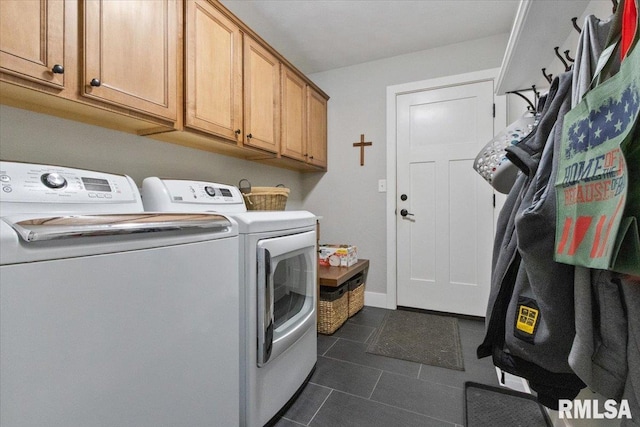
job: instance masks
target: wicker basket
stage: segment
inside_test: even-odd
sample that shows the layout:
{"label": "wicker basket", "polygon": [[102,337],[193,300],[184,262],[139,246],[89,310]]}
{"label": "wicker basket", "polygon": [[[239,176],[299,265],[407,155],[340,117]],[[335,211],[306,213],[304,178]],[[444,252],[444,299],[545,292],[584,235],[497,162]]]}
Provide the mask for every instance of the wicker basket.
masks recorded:
{"label": "wicker basket", "polygon": [[348,317],[352,317],[361,310],[364,306],[364,298],[365,282],[361,281],[354,281],[354,283],[349,282],[348,301]]}
{"label": "wicker basket", "polygon": [[329,288],[321,287],[319,303],[318,304],[318,317],[317,315],[318,324],[317,329],[319,333],[328,335],[332,334],[345,323],[348,318],[348,287],[344,285],[337,288]]}
{"label": "wicker basket", "polygon": [[252,187],[250,193],[243,193],[247,210],[256,210],[265,211],[263,210],[280,211],[285,210],[287,199],[290,191],[288,188],[280,187]]}

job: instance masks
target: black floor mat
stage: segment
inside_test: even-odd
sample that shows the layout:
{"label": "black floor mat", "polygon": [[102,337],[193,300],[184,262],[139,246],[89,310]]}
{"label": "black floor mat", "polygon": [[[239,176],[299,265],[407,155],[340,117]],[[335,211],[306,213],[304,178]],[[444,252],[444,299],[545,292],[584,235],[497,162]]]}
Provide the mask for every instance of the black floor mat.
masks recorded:
{"label": "black floor mat", "polygon": [[366,350],[369,353],[457,370],[464,371],[464,367],[457,318],[411,311],[396,310],[388,313],[382,323],[376,336]]}
{"label": "black floor mat", "polygon": [[534,396],[509,389],[470,382],[465,382],[465,427],[494,427],[499,426],[522,427],[553,427],[551,422],[545,410],[536,400]]}

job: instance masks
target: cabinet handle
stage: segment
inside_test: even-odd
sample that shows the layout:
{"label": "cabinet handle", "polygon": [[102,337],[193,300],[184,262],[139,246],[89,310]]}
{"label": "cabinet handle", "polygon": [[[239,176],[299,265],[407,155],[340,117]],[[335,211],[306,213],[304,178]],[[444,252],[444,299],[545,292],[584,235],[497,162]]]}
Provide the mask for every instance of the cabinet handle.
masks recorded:
{"label": "cabinet handle", "polygon": [[247,139],[251,139],[253,137],[251,133],[250,132],[247,136]]}
{"label": "cabinet handle", "polygon": [[306,153],[305,152],[304,157],[309,157],[308,153]]}
{"label": "cabinet handle", "polygon": [[310,156],[309,159],[313,160],[314,158],[314,156]]}
{"label": "cabinet handle", "polygon": [[57,74],[63,74],[64,72],[64,68],[62,65],[56,64],[55,64],[52,69],[52,73]]}
{"label": "cabinet handle", "polygon": [[90,85],[93,87],[97,87],[101,86],[101,83],[99,79],[95,78],[94,78],[90,81]]}

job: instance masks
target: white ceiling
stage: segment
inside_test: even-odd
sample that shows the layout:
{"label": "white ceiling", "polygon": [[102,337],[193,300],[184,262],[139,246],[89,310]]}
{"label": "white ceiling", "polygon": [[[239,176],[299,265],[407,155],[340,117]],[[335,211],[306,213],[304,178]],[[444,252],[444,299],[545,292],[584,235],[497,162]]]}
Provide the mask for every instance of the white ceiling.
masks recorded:
{"label": "white ceiling", "polygon": [[305,74],[309,74],[456,43],[510,32],[519,2],[518,0],[220,0],[223,4]]}

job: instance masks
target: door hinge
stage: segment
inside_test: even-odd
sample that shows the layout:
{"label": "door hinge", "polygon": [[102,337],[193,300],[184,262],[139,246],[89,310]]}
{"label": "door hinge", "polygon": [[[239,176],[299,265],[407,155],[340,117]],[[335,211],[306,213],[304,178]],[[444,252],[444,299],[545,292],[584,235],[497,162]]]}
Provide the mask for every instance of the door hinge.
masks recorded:
{"label": "door hinge", "polygon": [[493,103],[493,109],[492,114],[494,119],[496,116],[496,105],[497,104]]}

